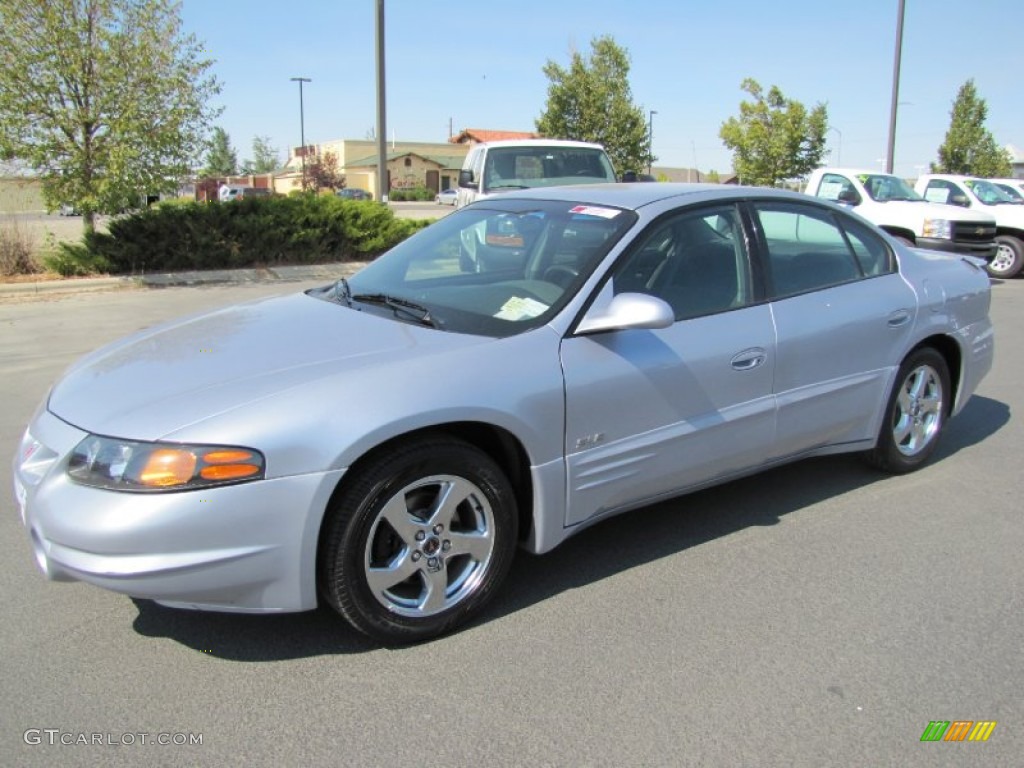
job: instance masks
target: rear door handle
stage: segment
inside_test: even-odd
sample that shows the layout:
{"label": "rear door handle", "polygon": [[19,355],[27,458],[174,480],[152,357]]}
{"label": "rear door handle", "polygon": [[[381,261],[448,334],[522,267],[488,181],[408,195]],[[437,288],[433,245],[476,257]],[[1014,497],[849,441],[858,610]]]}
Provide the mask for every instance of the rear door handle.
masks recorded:
{"label": "rear door handle", "polygon": [[910,321],[911,317],[909,310],[903,309],[894,311],[890,314],[887,322],[890,327],[900,327]]}

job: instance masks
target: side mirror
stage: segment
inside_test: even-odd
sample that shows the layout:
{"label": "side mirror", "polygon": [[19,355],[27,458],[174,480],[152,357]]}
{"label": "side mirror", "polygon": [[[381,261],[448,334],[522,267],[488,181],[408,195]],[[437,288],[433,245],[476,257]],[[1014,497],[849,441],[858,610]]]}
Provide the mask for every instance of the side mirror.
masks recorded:
{"label": "side mirror", "polygon": [[638,174],[634,171],[627,171],[622,174],[621,178],[621,182],[626,183],[633,183],[638,181]]}
{"label": "side mirror", "polygon": [[839,203],[843,203],[855,206],[860,204],[861,199],[858,193],[853,188],[847,188],[839,193],[837,200]]}
{"label": "side mirror", "polygon": [[662,299],[646,294],[628,292],[615,295],[604,308],[591,307],[576,329],[577,334],[582,335],[608,331],[636,329],[657,329],[670,327],[675,321],[674,313],[671,307]]}
{"label": "side mirror", "polygon": [[955,193],[950,196],[949,201],[950,204],[962,207],[969,207],[970,202],[967,196],[961,193]]}
{"label": "side mirror", "polygon": [[478,183],[474,180],[473,171],[470,169],[463,169],[459,171],[458,181],[458,185],[463,188],[478,189]]}

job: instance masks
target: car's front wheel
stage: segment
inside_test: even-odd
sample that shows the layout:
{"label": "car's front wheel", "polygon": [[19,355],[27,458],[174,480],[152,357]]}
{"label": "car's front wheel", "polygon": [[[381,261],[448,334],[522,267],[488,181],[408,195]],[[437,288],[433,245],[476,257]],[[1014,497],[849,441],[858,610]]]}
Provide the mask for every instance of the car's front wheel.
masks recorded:
{"label": "car's front wheel", "polygon": [[996,253],[986,268],[991,276],[999,278],[1010,278],[1016,276],[1024,267],[1024,242],[1012,235],[999,235],[995,238],[997,245]]}
{"label": "car's front wheel", "polygon": [[910,472],[922,466],[935,450],[949,411],[951,393],[949,369],[943,356],[931,348],[921,348],[910,354],[903,362],[898,372],[895,385],[889,398],[876,446],[865,455],[868,461],[879,469],[898,474]]}
{"label": "car's front wheel", "polygon": [[466,621],[490,599],[509,570],[517,539],[517,513],[514,492],[503,472],[489,456],[461,440],[441,435],[418,439],[372,456],[338,497],[325,523],[320,552],[320,587],[328,602],[362,632],[388,643],[410,643],[440,635]]}

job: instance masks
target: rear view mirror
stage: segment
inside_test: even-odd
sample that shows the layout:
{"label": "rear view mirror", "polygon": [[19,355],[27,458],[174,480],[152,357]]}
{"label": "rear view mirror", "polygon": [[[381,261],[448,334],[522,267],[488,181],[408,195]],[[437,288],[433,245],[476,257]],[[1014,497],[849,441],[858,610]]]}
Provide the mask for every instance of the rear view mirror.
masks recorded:
{"label": "rear view mirror", "polygon": [[459,187],[476,189],[478,187],[478,183],[474,180],[473,171],[470,169],[464,169],[459,171],[458,182]]}

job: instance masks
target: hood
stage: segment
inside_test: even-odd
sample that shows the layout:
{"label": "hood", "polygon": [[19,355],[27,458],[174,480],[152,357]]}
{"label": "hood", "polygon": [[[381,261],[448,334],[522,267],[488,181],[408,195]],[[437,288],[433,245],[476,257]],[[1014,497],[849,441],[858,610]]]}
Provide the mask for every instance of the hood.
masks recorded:
{"label": "hood", "polygon": [[182,428],[302,384],[331,375],[394,360],[396,356],[406,360],[451,348],[478,344],[487,339],[420,327],[301,294],[296,294],[239,305],[157,326],[95,351],[71,367],[52,390],[47,408],[61,419],[87,432],[130,439],[155,440]]}
{"label": "hood", "polygon": [[909,217],[916,216],[922,219],[927,218],[939,218],[959,222],[974,222],[994,224],[996,219],[989,213],[972,209],[966,209],[958,206],[936,203],[928,201],[915,201],[893,200],[883,204],[888,209],[895,209]]}

